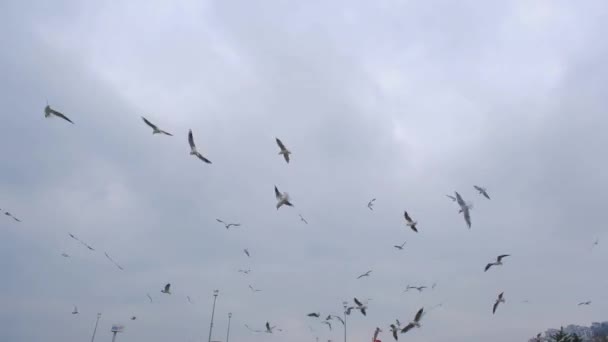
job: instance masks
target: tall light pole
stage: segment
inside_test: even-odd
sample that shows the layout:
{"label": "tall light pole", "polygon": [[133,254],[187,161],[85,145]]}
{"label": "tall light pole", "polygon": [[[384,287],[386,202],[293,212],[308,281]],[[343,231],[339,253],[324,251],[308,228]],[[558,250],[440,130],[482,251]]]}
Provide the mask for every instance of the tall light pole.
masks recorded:
{"label": "tall light pole", "polygon": [[348,302],[344,301],[343,303],[344,313],[344,342],[348,341],[347,340],[347,330],[346,325],[347,317],[346,319],[347,313]]}
{"label": "tall light pole", "polygon": [[211,342],[212,331],[214,318],[214,315],[216,300],[219,293],[219,290],[215,289],[213,293],[214,298],[212,312],[211,320],[210,325],[208,342]]}
{"label": "tall light pole", "polygon": [[91,342],[94,342],[95,334],[96,336],[96,331],[100,317],[101,317],[101,313],[97,313],[97,318],[93,333],[92,335]]}
{"label": "tall light pole", "polygon": [[228,323],[227,334],[226,338],[226,342],[229,342],[230,326],[231,321],[232,313],[228,313],[228,319],[229,317]]}

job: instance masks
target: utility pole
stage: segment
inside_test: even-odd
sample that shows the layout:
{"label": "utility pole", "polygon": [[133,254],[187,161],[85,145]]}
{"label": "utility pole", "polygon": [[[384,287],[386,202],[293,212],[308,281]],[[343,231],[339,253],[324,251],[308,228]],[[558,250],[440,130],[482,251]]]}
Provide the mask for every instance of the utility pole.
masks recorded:
{"label": "utility pole", "polygon": [[347,317],[346,319],[347,314],[347,310],[348,302],[344,301],[343,303],[344,311],[344,342],[348,341],[347,340],[347,329],[346,325]]}
{"label": "utility pole", "polygon": [[95,334],[96,336],[96,331],[100,317],[101,317],[101,313],[97,313],[97,318],[93,333],[92,335],[91,342],[94,342]]}
{"label": "utility pole", "polygon": [[211,342],[212,332],[214,318],[214,314],[216,302],[217,297],[219,293],[219,290],[215,289],[213,293],[214,298],[212,312],[211,320],[210,325],[208,342]]}
{"label": "utility pole", "polygon": [[228,319],[229,317],[228,323],[227,334],[226,338],[226,342],[229,342],[230,326],[231,321],[232,313],[228,313]]}

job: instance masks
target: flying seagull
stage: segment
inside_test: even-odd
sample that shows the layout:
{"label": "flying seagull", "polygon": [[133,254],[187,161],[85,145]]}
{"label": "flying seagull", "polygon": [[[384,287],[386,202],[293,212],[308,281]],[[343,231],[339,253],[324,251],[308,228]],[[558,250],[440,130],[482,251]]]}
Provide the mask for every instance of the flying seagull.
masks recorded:
{"label": "flying seagull", "polygon": [[284,145],[280,139],[276,138],[276,142],[280,149],[280,152],[277,154],[283,155],[284,159],[288,164],[290,160],[290,156],[289,156],[291,153]]}
{"label": "flying seagull", "polygon": [[73,122],[66,116],[60,112],[57,111],[51,108],[50,105],[47,104],[44,110],[45,116],[47,118],[51,116],[54,116],[59,117],[73,124]]}
{"label": "flying seagull", "polygon": [[354,298],[354,301],[357,306],[356,309],[360,311],[364,316],[366,316],[366,312],[367,306],[365,305],[356,298]]}
{"label": "flying seagull", "polygon": [[390,328],[393,337],[397,342],[398,340],[398,333],[400,329],[397,325],[391,323]]}
{"label": "flying seagull", "polygon": [[367,205],[368,209],[372,210],[373,212],[373,207],[374,203],[376,200],[376,198],[374,198],[370,200]]}
{"label": "flying seagull", "polygon": [[66,253],[63,253],[60,255],[67,258],[71,256]]}
{"label": "flying seagull", "polygon": [[153,134],[164,134],[170,136],[172,136],[172,134],[160,129],[159,128],[144,117],[142,116],[143,121],[150,127],[153,129]]}
{"label": "flying seagull", "polygon": [[369,277],[371,272],[373,271],[371,270],[370,270],[366,272],[365,273],[358,276],[357,279],[359,279],[363,277]]}
{"label": "flying seagull", "polygon": [[153,300],[151,296],[149,295],[151,294],[147,294],[147,296],[150,301],[150,303],[153,303]]}
{"label": "flying seagull", "polygon": [[298,214],[300,218],[300,220],[306,224],[308,224],[307,220],[300,214]]}
{"label": "flying seagull", "polygon": [[239,269],[238,272],[246,274],[248,274],[252,271],[249,269],[245,270]]}
{"label": "flying seagull", "polygon": [[382,333],[382,330],[378,327],[376,327],[373,337],[373,341],[371,342],[376,342],[378,336],[381,331]]}
{"label": "flying seagull", "polygon": [[332,329],[332,327],[330,322],[326,321],[323,321],[320,323],[325,324],[329,327],[330,332]]}
{"label": "flying seagull", "polygon": [[423,315],[424,309],[425,308],[421,308],[416,314],[413,321],[411,322],[401,330],[401,333],[405,333],[412,329],[413,328],[419,328],[420,326],[420,321]]}
{"label": "flying seagull", "polygon": [[438,283],[433,283],[431,289],[434,290],[437,284]]}
{"label": "flying seagull", "polygon": [[262,291],[260,289],[256,289],[253,287],[251,286],[253,285],[249,285],[249,287],[252,291],[252,292],[256,293],[254,292],[258,292]]}
{"label": "flying seagull", "polygon": [[249,253],[248,249],[244,249],[244,253],[249,257],[250,257],[250,253]]}
{"label": "flying seagull", "polygon": [[418,231],[416,225],[417,225],[417,221],[413,221],[411,217],[408,215],[407,211],[404,211],[404,216],[406,221],[406,225],[412,229],[413,231],[417,233]]}
{"label": "flying seagull", "polygon": [[488,271],[492,266],[496,266],[503,265],[502,260],[504,258],[509,256],[511,255],[506,254],[504,255],[500,255],[497,257],[497,261],[492,263],[488,263],[485,268],[484,272]]}
{"label": "flying seagull", "polygon": [[407,285],[406,290],[403,292],[406,292],[411,289],[415,289],[419,291],[420,292],[421,292],[428,287],[424,286],[413,286]]}
{"label": "flying seagull", "polygon": [[21,222],[21,220],[16,217],[9,212],[7,212],[9,211],[5,212],[5,215],[10,217],[13,218],[14,221]]}
{"label": "flying seagull", "polygon": [[277,210],[282,206],[285,205],[294,207],[293,206],[293,205],[290,201],[290,199],[289,194],[285,192],[281,193],[278,189],[276,185],[275,185],[274,189],[277,202],[276,206]]}
{"label": "flying seagull", "polygon": [[239,223],[227,223],[220,219],[216,219],[217,222],[221,223],[226,227],[224,228],[229,229],[231,226],[238,227],[242,225]]}
{"label": "flying seagull", "polygon": [[589,301],[584,302],[578,303],[578,306],[585,305],[589,305],[593,302]]}
{"label": "flying seagull", "polygon": [[394,248],[401,250],[403,250],[404,246],[406,243],[407,242],[404,242],[400,245],[394,245]]}
{"label": "flying seagull", "polygon": [[73,239],[77,241],[81,244],[88,248],[89,250],[94,251],[95,249],[78,238],[74,235],[70,233],[67,234]]}
{"label": "flying seagull", "polygon": [[122,270],[124,270],[123,267],[122,267],[109,256],[107,252],[104,252],[106,257],[119,269]]}
{"label": "flying seagull", "polygon": [[313,313],[315,312],[307,314],[308,317],[313,317],[318,318],[320,317],[320,313]]}
{"label": "flying seagull", "polygon": [[456,198],[457,198],[457,202],[460,207],[460,209],[459,213],[462,212],[466,223],[468,226],[470,230],[471,226],[471,222],[470,213],[471,205],[466,203],[458,192],[455,192]]}
{"label": "flying seagull", "polygon": [[134,320],[136,320],[137,317],[135,316],[133,316],[129,319]]}
{"label": "flying seagull", "polygon": [[475,185],[474,184],[474,188],[482,195],[488,199],[490,199],[490,197],[487,192],[486,188]]}
{"label": "flying seagull", "polygon": [[79,313],[78,310],[77,306],[74,306],[74,308],[72,314],[74,314],[74,315]]}
{"label": "flying seagull", "polygon": [[[273,326],[271,327],[269,323],[270,322],[266,322],[265,326],[266,330],[265,332],[268,333],[272,333],[273,331],[276,327],[277,326]],[[281,329],[277,329],[275,330],[281,331]]]}
{"label": "flying seagull", "polygon": [[198,151],[194,142],[193,133],[192,135],[192,131],[190,128],[188,136],[188,140],[191,150],[190,155],[193,155],[197,157],[201,160],[209,164],[213,163],[212,162],[206,158],[200,153]]}
{"label": "flying seagull", "polygon": [[493,314],[495,313],[497,308],[500,303],[505,303],[505,300],[503,296],[504,292],[501,292],[498,297],[493,307]]}
{"label": "flying seagull", "polygon": [[599,239],[600,238],[596,239],[591,248],[592,250],[595,246],[599,245]]}
{"label": "flying seagull", "polygon": [[164,288],[161,292],[167,294],[171,294],[170,290],[171,284],[169,283],[167,283]]}
{"label": "flying seagull", "polygon": [[194,304],[189,296],[187,296],[187,300],[190,304]]}

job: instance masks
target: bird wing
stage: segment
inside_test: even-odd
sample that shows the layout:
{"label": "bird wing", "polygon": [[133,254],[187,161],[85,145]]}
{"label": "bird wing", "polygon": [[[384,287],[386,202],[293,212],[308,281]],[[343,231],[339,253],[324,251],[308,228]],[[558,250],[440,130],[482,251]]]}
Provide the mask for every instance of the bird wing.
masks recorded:
{"label": "bird wing", "polygon": [[158,130],[158,127],[152,123],[144,117],[142,115],[142,120],[149,126],[155,130]]}
{"label": "bird wing", "polygon": [[494,264],[495,263],[491,263],[487,264],[484,270],[484,272],[485,272],[491,268]]}
{"label": "bird wing", "polygon": [[364,307],[360,309],[360,311],[365,317],[366,315],[366,308]]}
{"label": "bird wing", "polygon": [[174,136],[172,134],[168,132],[163,130],[159,130],[160,133],[170,136]]}
{"label": "bird wing", "polygon": [[265,324],[267,330],[270,331],[271,329],[269,323],[270,322],[266,322],[266,326]]}
{"label": "bird wing", "polygon": [[276,142],[282,151],[286,149],[284,145],[280,139],[279,138],[275,138],[276,140]]}
{"label": "bird wing", "polygon": [[480,192],[484,192],[484,189],[476,185],[474,185],[474,187],[476,190]]}
{"label": "bird wing", "polygon": [[73,122],[66,116],[62,113],[55,110],[51,109],[51,113],[69,122],[73,124]]}
{"label": "bird wing", "polygon": [[321,323],[327,324],[331,332],[332,328],[331,323],[326,321],[324,321]]}
{"label": "bird wing", "polygon": [[392,329],[392,334],[394,338],[396,341],[398,340],[398,336],[397,331],[395,328],[393,331]]}
{"label": "bird wing", "polygon": [[412,222],[412,220],[410,216],[408,215],[407,211],[404,211],[404,216],[406,221],[408,222]]}
{"label": "bird wing", "polygon": [[415,316],[414,320],[415,322],[419,322],[423,314],[424,309],[423,308],[419,309],[419,310]]}
{"label": "bird wing", "polygon": [[356,306],[362,306],[363,304],[356,298],[354,298],[354,302],[358,305]]}
{"label": "bird wing", "polygon": [[498,297],[499,300],[503,298],[503,296],[504,292],[501,292]]}
{"label": "bird wing", "polygon": [[456,198],[456,197],[450,195],[446,195],[447,197],[454,201],[458,200]]}
{"label": "bird wing", "polygon": [[378,327],[377,327],[374,333],[373,340],[373,342],[375,342],[379,334],[380,330]]}
{"label": "bird wing", "polygon": [[339,316],[332,316],[338,319],[342,324],[345,324],[344,320]]}
{"label": "bird wing", "polygon": [[455,192],[457,203],[462,207],[466,207],[466,204],[461,196],[458,192]]}
{"label": "bird wing", "polygon": [[274,189],[275,193],[275,196],[277,200],[280,199],[281,195],[281,194],[278,189],[276,185],[275,185]]}
{"label": "bird wing", "polygon": [[193,134],[191,128],[189,131],[188,137],[188,141],[190,146],[192,150],[196,150],[196,146],[193,139]]}
{"label": "bird wing", "polygon": [[152,298],[148,293],[147,296],[152,304],[153,301]]}
{"label": "bird wing", "polygon": [[289,163],[290,159],[290,157],[288,153],[284,153],[286,154],[283,154],[284,158],[287,163]]}
{"label": "bird wing", "polygon": [[170,289],[170,285],[171,287],[170,283],[169,283],[165,285],[164,290],[166,292],[168,292]]}
{"label": "bird wing", "polygon": [[218,218],[216,218],[216,221],[220,223],[224,224],[226,223],[222,220]]}
{"label": "bird wing", "polygon": [[496,301],[493,307],[493,314],[494,314],[499,304],[499,301]]}
{"label": "bird wing", "polygon": [[465,221],[470,229],[471,225],[471,221],[469,208],[465,206],[463,209],[463,213]]}
{"label": "bird wing", "polygon": [[410,226],[411,229],[417,233],[418,231],[415,225]]}
{"label": "bird wing", "polygon": [[414,324],[410,323],[401,330],[401,333],[405,333],[412,329],[414,326]]}
{"label": "bird wing", "polygon": [[501,262],[501,260],[505,257],[511,256],[509,255],[501,255],[497,257],[497,261],[500,262]]}
{"label": "bird wing", "polygon": [[213,163],[208,159],[206,158],[198,152],[195,153],[195,154],[198,158],[206,163],[211,164]]}

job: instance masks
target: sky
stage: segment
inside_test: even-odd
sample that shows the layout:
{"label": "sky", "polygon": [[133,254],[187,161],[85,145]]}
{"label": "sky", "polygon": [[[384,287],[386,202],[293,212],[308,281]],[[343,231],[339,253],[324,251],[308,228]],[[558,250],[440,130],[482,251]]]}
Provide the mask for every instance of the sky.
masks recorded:
{"label": "sky", "polygon": [[[21,219],[21,223],[0,216],[0,304],[0,341],[80,341],[90,338],[99,311],[98,340],[109,340],[112,323],[126,326],[117,341],[207,341],[214,289],[219,289],[212,340],[224,341],[231,312],[230,341],[343,341],[342,325],[335,320],[331,331],[307,313],[341,314],[343,300],[368,299],[367,317],[355,311],[347,320],[348,342],[370,341],[375,327],[382,327],[381,341],[391,341],[388,326],[397,318],[407,323],[422,306],[427,312],[420,327],[400,336],[406,341],[523,341],[548,328],[607,320],[608,240],[603,216],[608,197],[608,176],[604,148],[608,143],[606,40],[608,5],[603,1],[305,1],[131,1],[127,2],[7,1],[1,3],[0,101],[2,108],[0,207]],[[473,204],[471,230],[466,226],[456,204],[445,196],[456,191]],[[188,154],[187,133],[190,128],[201,152],[214,163],[209,165]],[[294,207],[275,208],[274,185],[290,194]],[[44,117],[46,101],[76,123]],[[244,326],[262,330],[266,321],[284,330],[271,335],[253,333]],[[289,165],[278,154],[276,136],[293,152]],[[153,135],[141,115],[175,136]],[[498,254],[510,254],[503,266],[482,271]],[[418,234],[404,226],[404,209],[418,222]],[[492,304],[503,290],[507,301],[492,315]],[[481,198],[472,185],[486,186],[492,200]],[[227,231],[216,218],[243,224]],[[408,284],[437,287],[403,293]],[[69,237],[69,232],[95,248],[93,252]],[[125,269],[119,271],[104,255],[105,251]],[[172,284],[172,295],[159,292],[167,282]],[[376,197],[373,212],[365,205]],[[355,279],[370,269],[371,277]],[[392,247],[407,242],[403,251]],[[590,299],[591,306],[576,306]],[[252,269],[247,276],[237,270]]]}

